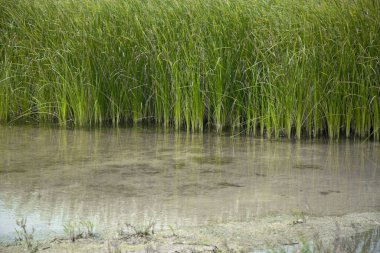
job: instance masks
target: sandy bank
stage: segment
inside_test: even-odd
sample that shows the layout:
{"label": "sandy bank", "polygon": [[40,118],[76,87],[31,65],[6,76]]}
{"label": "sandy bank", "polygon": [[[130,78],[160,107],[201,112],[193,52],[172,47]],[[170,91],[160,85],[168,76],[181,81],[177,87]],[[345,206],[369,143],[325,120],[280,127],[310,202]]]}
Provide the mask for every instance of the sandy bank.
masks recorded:
{"label": "sandy bank", "polygon": [[[301,240],[320,242],[325,247],[342,250],[341,252],[348,252],[356,247],[358,240],[369,240],[355,236],[380,227],[380,212],[373,213],[355,213],[342,216],[327,216],[323,217],[284,215],[263,217],[249,222],[238,222],[218,224],[196,227],[191,227],[169,231],[160,231],[144,237],[130,234],[120,237],[117,233],[104,235],[96,239],[80,239],[73,243],[69,240],[56,238],[39,242],[39,252],[53,253],[58,252],[135,252],[252,252],[270,248],[283,247],[290,245],[297,247],[301,244]],[[0,252],[8,253],[13,252],[24,252],[25,246],[20,244],[9,244],[1,243]],[[377,232],[374,238],[373,234],[371,241],[375,240],[374,248],[380,247],[380,236]]]}

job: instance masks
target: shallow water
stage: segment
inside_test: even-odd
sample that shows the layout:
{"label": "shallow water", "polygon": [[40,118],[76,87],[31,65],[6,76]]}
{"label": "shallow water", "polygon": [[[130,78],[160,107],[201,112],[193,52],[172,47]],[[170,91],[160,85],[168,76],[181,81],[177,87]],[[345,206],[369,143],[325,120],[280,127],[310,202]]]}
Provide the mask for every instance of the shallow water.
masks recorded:
{"label": "shallow water", "polygon": [[297,213],[304,212],[316,215],[339,215],[353,212],[380,211],[380,144],[376,142],[363,143],[350,141],[332,142],[310,142],[274,141],[244,137],[219,136],[214,134],[182,134],[166,132],[161,130],[129,129],[70,130],[24,127],[0,127],[0,240],[13,239],[16,218],[27,217],[27,224],[36,228],[36,238],[46,236],[48,232],[63,233],[63,225],[71,221],[91,220],[99,230],[114,231],[123,223],[142,224],[152,221],[156,222],[156,228],[192,226],[216,222],[245,221],[264,215],[278,213]]}

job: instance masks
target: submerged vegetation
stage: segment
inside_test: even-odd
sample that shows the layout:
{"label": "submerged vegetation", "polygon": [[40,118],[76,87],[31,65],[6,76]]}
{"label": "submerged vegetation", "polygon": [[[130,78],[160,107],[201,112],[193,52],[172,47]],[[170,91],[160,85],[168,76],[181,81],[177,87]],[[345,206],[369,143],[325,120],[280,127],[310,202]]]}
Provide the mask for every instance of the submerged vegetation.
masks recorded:
{"label": "submerged vegetation", "polygon": [[56,123],[60,125],[93,126],[108,124],[155,124],[190,131],[200,131],[210,127],[220,130],[230,128],[270,137],[315,136],[327,135],[332,138],[356,136],[380,139],[380,2],[376,0],[313,0],[309,1],[287,0],[121,0],[79,0],[2,0],[0,7],[0,123],[23,122]]}

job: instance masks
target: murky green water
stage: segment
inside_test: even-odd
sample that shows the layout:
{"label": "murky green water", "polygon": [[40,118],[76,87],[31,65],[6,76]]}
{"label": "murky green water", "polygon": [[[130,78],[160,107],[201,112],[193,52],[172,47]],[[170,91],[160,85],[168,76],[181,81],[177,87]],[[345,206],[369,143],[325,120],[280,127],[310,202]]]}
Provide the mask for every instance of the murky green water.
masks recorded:
{"label": "murky green water", "polygon": [[317,215],[337,215],[353,212],[380,211],[380,144],[369,142],[363,143],[347,141],[338,142],[282,142],[243,137],[218,136],[213,134],[196,134],[190,135],[142,129],[64,130],[24,127],[0,127],[0,238],[13,238],[16,218],[27,217],[29,226],[35,226],[37,238],[48,231],[62,233],[63,225],[71,221],[90,220],[101,230],[116,230],[120,223],[140,224],[155,220],[157,228],[170,226],[179,227],[205,224],[211,222],[246,221],[255,217],[275,213],[305,212]]}

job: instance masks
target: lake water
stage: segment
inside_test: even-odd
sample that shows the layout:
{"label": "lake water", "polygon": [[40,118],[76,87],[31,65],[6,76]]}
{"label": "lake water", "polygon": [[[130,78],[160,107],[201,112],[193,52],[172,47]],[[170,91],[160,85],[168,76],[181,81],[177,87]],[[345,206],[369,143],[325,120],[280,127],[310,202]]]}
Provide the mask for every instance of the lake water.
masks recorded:
{"label": "lake water", "polygon": [[356,212],[380,211],[380,143],[345,141],[336,142],[320,141],[274,141],[243,136],[220,136],[212,133],[196,134],[177,133],[154,129],[119,129],[71,130],[25,127],[4,127],[0,128],[0,240],[14,239],[15,220],[26,216],[28,226],[35,228],[37,238],[53,233],[63,233],[63,225],[73,221],[91,220],[98,230],[116,231],[120,224],[128,223],[138,225],[154,221],[157,228],[193,226],[216,222],[243,221],[270,214],[300,212],[316,215],[338,215]]}

